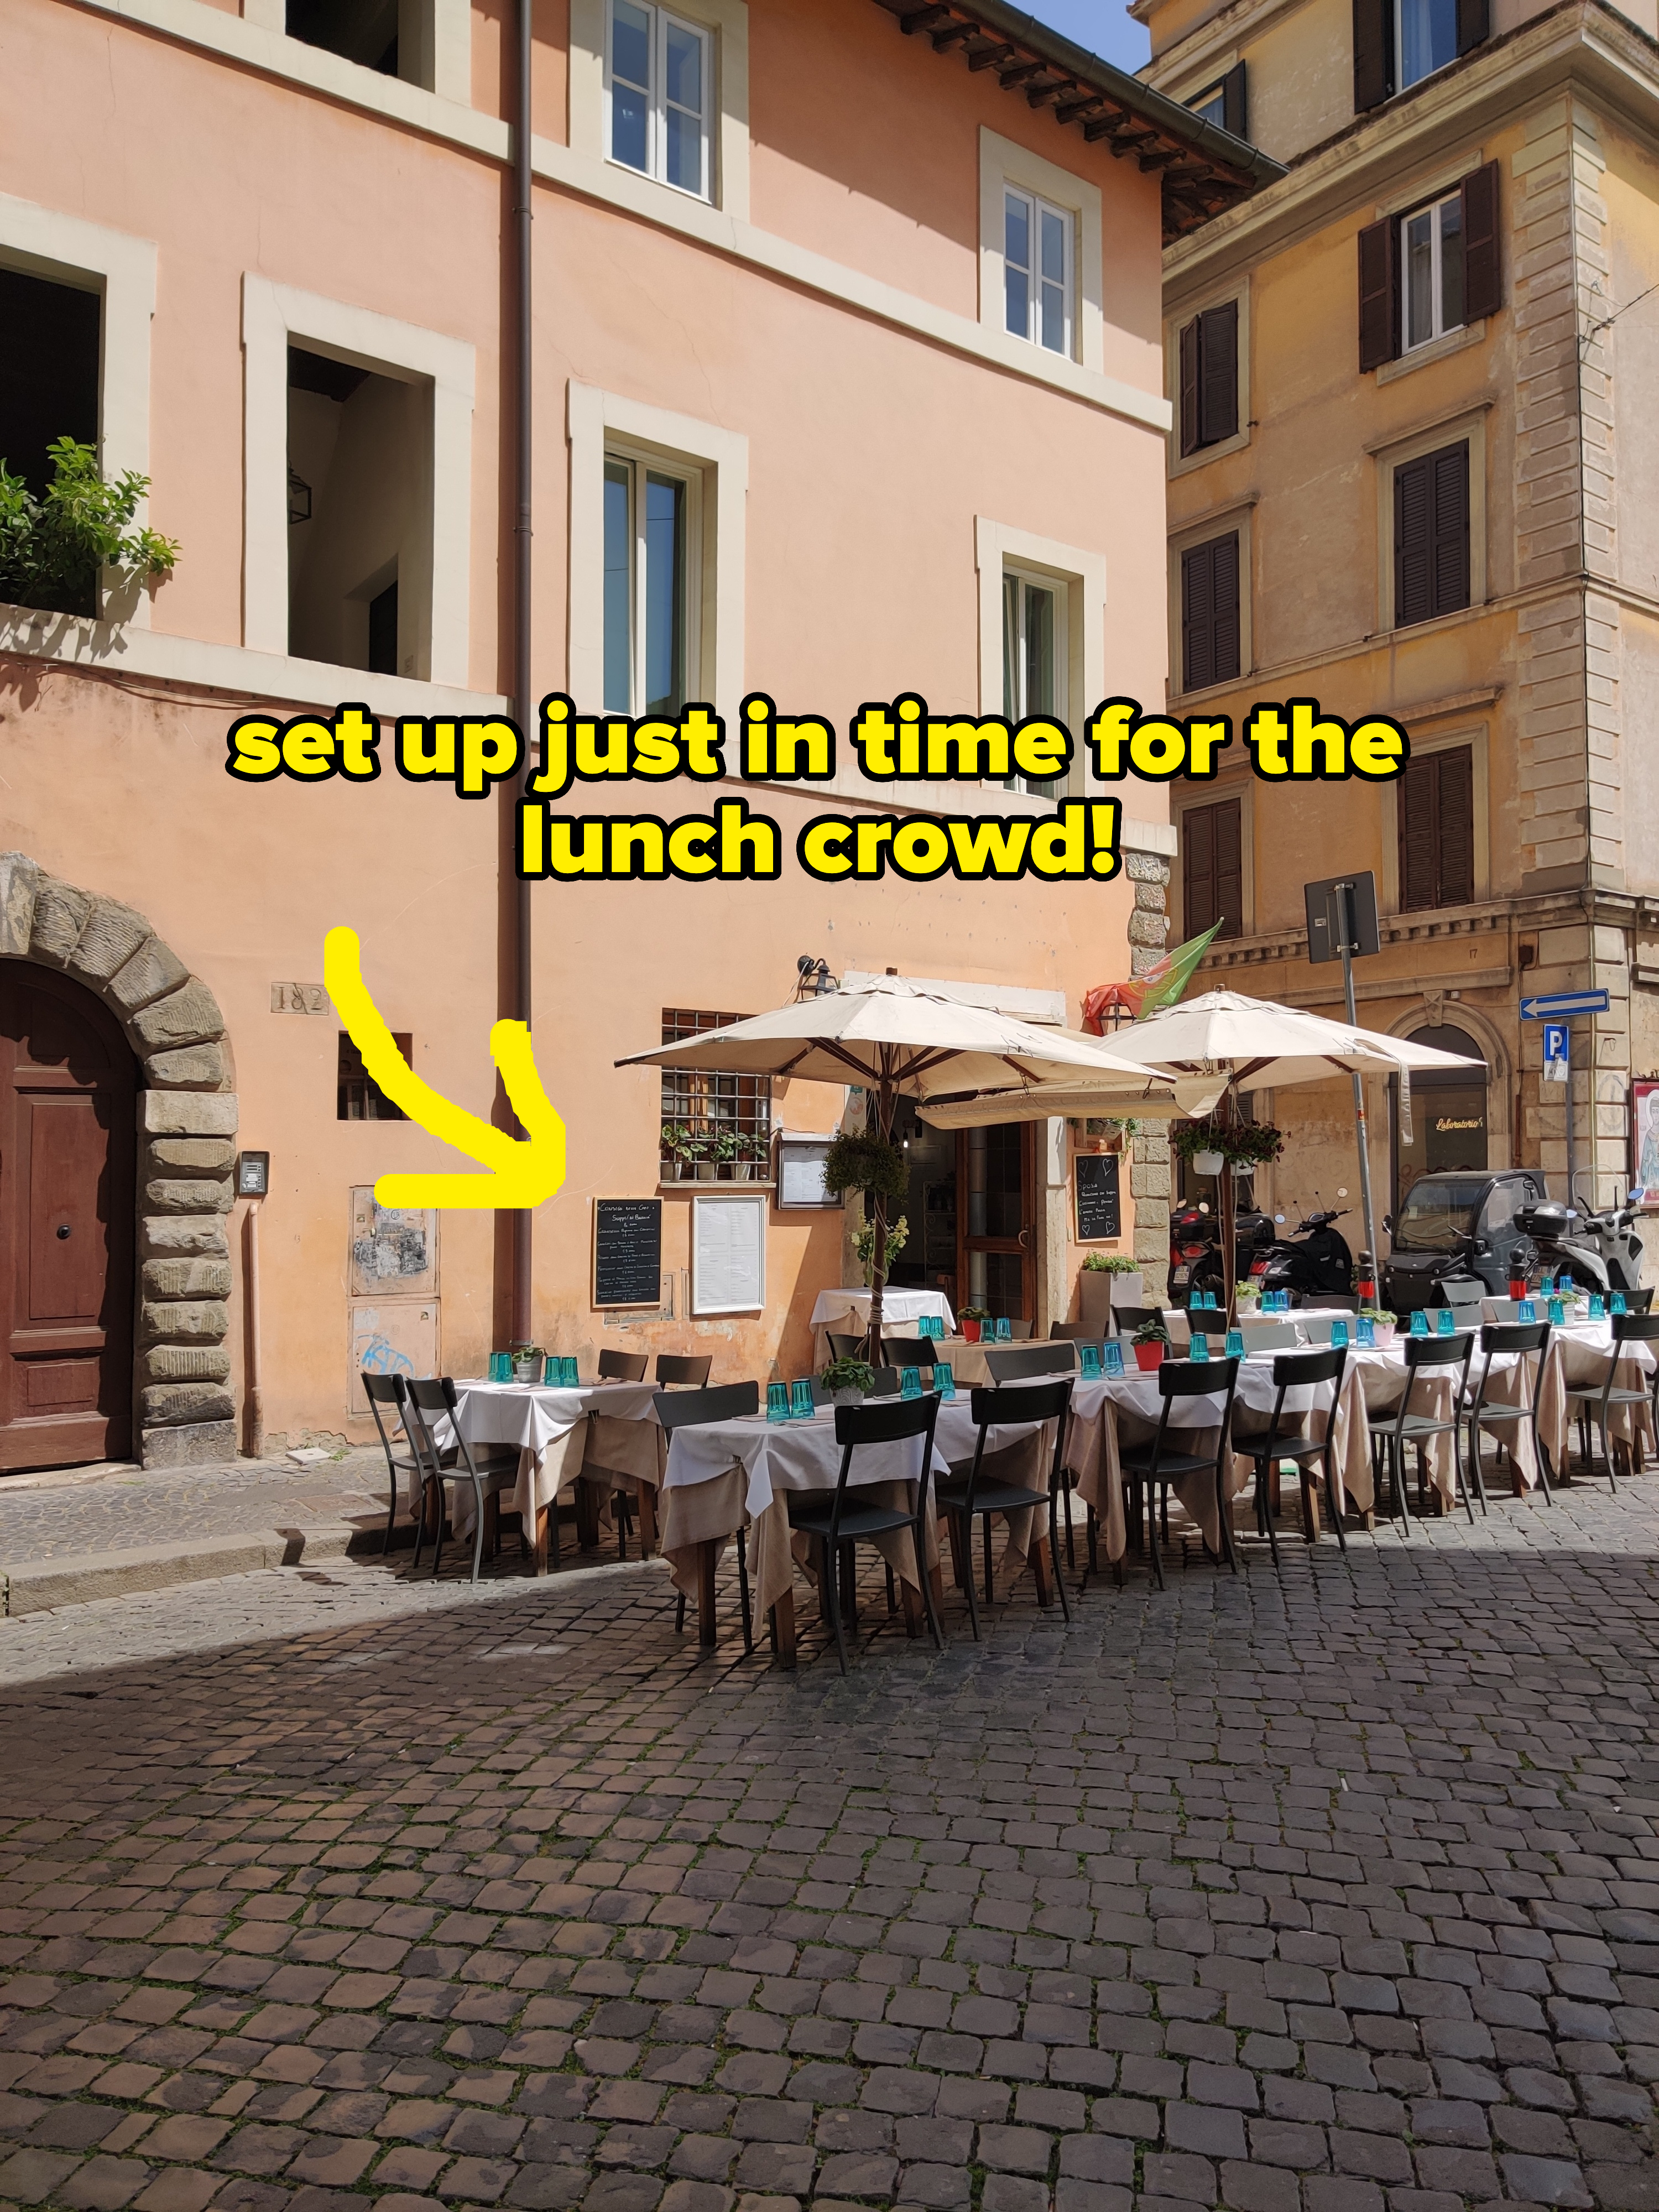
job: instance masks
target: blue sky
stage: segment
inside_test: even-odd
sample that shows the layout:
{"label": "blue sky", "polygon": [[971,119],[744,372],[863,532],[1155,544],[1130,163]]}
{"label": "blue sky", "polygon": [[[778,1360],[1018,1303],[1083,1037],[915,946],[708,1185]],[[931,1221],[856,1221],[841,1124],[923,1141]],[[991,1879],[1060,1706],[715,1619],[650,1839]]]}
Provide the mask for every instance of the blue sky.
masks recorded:
{"label": "blue sky", "polygon": [[1016,3],[1086,49],[1103,56],[1123,70],[1136,71],[1147,59],[1151,46],[1146,30],[1128,16],[1122,0],[1016,0]]}

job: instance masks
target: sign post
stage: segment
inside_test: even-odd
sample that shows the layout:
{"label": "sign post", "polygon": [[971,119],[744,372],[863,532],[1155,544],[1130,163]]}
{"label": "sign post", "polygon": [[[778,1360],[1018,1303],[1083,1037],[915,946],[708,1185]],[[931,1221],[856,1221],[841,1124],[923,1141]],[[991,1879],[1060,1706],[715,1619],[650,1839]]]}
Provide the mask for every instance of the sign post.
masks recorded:
{"label": "sign post", "polygon": [[[1562,1084],[1565,1088],[1568,1205],[1576,1206],[1577,1151],[1568,1024],[1571,1018],[1589,1016],[1592,1020],[1590,1065],[1589,1072],[1593,1183],[1595,1180],[1595,1080],[1593,1017],[1607,1010],[1610,997],[1605,988],[1592,988],[1579,991],[1522,997],[1518,1008],[1521,1018],[1543,1022],[1543,1082]],[[1595,1209],[1596,1193],[1592,1189],[1591,1211]]]}
{"label": "sign post", "polygon": [[[1358,1027],[1352,969],[1352,959],[1376,953],[1381,949],[1375,874],[1367,871],[1304,885],[1310,964],[1319,964],[1340,957],[1342,963],[1346,1018],[1351,1027]],[[1358,1274],[1364,1276],[1368,1260],[1375,1279],[1376,1247],[1363,1077],[1356,1071],[1352,1077],[1365,1247]]]}

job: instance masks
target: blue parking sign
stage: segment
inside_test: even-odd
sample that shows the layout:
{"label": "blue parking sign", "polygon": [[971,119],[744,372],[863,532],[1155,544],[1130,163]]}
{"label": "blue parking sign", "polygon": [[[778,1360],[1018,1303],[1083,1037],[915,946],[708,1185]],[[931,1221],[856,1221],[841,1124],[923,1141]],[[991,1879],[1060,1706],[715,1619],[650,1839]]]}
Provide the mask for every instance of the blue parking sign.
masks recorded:
{"label": "blue parking sign", "polygon": [[1546,1022],[1542,1026],[1542,1078],[1547,1082],[1565,1083],[1569,1075],[1569,1030],[1566,1022]]}

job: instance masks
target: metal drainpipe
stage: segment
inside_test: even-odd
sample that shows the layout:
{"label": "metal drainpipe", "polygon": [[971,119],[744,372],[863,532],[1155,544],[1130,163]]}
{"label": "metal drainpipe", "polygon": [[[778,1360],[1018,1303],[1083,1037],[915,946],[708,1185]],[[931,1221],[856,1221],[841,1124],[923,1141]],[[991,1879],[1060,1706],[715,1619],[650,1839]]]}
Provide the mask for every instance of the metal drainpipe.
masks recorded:
{"label": "metal drainpipe", "polygon": [[[516,98],[514,122],[514,243],[515,254],[516,373],[514,670],[514,713],[532,752],[534,727],[532,624],[532,593],[533,367],[532,227],[532,0],[518,0]],[[513,1216],[512,1336],[516,1342],[532,1340],[532,1212],[523,1209]],[[516,1017],[528,1026],[532,1021],[532,885],[514,878],[514,1002]],[[508,804],[516,805],[518,792],[504,786]]]}

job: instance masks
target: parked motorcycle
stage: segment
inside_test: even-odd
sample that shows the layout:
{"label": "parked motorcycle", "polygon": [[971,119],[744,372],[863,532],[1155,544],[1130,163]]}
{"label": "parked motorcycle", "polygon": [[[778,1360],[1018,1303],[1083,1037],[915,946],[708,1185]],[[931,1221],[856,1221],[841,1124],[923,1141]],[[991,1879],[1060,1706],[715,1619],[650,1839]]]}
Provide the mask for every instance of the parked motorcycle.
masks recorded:
{"label": "parked motorcycle", "polygon": [[1314,1211],[1298,1224],[1292,1236],[1276,1239],[1267,1252],[1258,1254],[1250,1265],[1249,1282],[1265,1292],[1290,1291],[1297,1304],[1331,1294],[1351,1295],[1354,1285],[1353,1262],[1350,1247],[1332,1224],[1349,1211],[1346,1209]]}
{"label": "parked motorcycle", "polygon": [[1565,1273],[1583,1288],[1606,1296],[1616,1291],[1628,1294],[1639,1289],[1644,1247],[1633,1228],[1637,1210],[1626,1206],[1599,1214],[1578,1212],[1555,1200],[1526,1209],[1518,1218],[1518,1225],[1535,1243],[1540,1268],[1558,1277]]}
{"label": "parked motorcycle", "polygon": [[[1219,1219],[1206,1205],[1178,1208],[1171,1218],[1170,1274],[1171,1302],[1181,1308],[1188,1305],[1194,1292],[1213,1294],[1218,1300],[1225,1290]],[[1257,1254],[1272,1243],[1273,1225],[1266,1213],[1242,1210],[1236,1215],[1235,1281],[1249,1279]]]}

